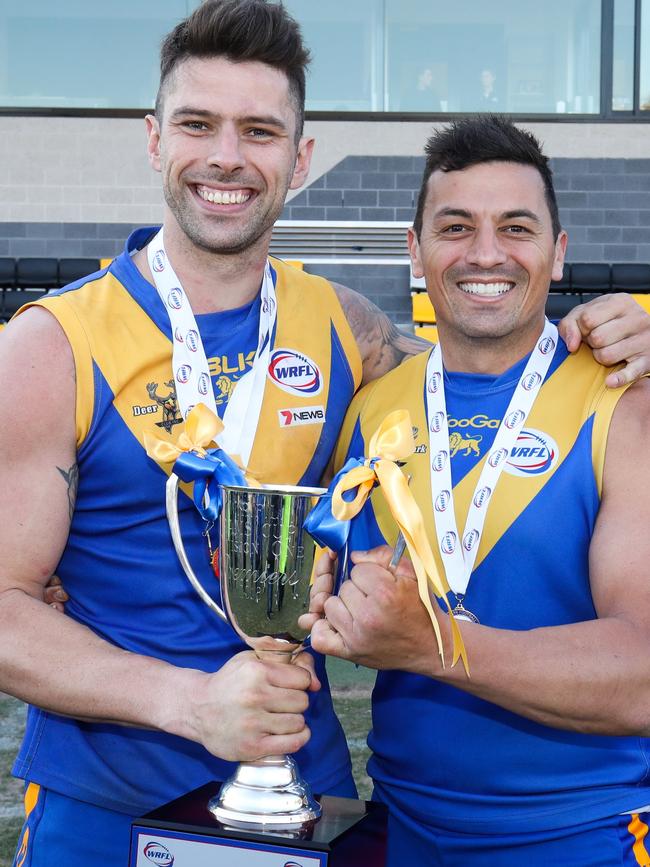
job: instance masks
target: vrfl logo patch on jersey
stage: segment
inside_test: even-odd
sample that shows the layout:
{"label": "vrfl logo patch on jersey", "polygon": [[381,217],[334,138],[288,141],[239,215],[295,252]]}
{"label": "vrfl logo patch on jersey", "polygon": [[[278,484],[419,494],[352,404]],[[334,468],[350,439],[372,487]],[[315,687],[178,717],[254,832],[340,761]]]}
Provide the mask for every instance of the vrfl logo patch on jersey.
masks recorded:
{"label": "vrfl logo patch on jersey", "polygon": [[522,429],[509,455],[504,467],[504,471],[516,476],[525,477],[543,474],[553,469],[559,459],[559,447],[553,438],[547,433],[533,429]]}
{"label": "vrfl logo patch on jersey", "polygon": [[310,407],[290,408],[278,410],[279,423],[281,427],[291,427],[300,425],[317,424],[322,424],[325,420],[325,408],[322,406],[308,406]]}
{"label": "vrfl logo patch on jersey", "polygon": [[307,395],[312,396],[319,394],[322,388],[322,376],[320,370],[313,361],[306,356],[291,349],[281,348],[273,351],[268,368],[268,377],[280,388],[290,394],[301,396]]}

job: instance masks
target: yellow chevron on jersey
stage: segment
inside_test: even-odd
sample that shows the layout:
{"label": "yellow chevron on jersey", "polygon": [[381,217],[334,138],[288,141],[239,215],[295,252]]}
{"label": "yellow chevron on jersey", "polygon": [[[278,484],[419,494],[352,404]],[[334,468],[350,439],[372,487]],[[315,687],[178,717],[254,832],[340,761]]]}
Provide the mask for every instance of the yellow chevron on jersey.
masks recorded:
{"label": "yellow chevron on jersey", "polygon": [[[93,358],[114,396],[113,405],[138,442],[142,443],[144,431],[161,436],[160,419],[169,421],[167,433],[171,442],[176,443],[182,426],[176,403],[171,368],[171,343],[136,300],[112,274],[108,272],[70,292],[35,302],[51,311],[61,324],[72,346],[77,370],[77,446],[81,446],[91,429],[94,401]],[[359,386],[362,375],[362,364],[357,345],[333,288],[325,279],[303,273],[277,260],[271,260],[277,275],[276,288],[278,311],[275,346],[288,346],[314,360],[326,385],[331,381],[333,343],[331,331],[335,331],[353,378],[353,391]],[[297,483],[305,473],[314,455],[326,419],[309,425],[280,428],[277,414],[284,408],[298,409],[315,405],[310,395],[289,395],[267,378],[258,429],[267,435],[256,438],[249,464],[251,473],[265,483]],[[319,402],[328,398],[327,387]],[[142,352],[143,345],[147,347],[146,362]]]}
{"label": "yellow chevron on jersey", "polygon": [[[338,335],[354,376],[354,390],[358,388],[362,375],[362,365],[358,347],[333,288],[325,279],[308,275],[276,259],[271,259],[272,265],[277,274],[276,291],[278,306],[278,323],[274,343],[275,347],[289,347],[312,358],[318,366],[325,382],[329,382],[332,365],[331,350],[332,341],[330,331],[322,325],[330,320]],[[302,477],[311,459],[320,435],[322,424],[284,428],[279,436],[256,439],[249,461],[249,470],[253,476],[268,483],[295,483]],[[259,422],[259,430],[278,430],[278,414],[281,409],[307,407],[314,404],[314,399],[308,396],[289,395],[267,378],[267,382]],[[278,467],[291,467],[290,479],[278,477]]]}
{"label": "yellow chevron on jersey", "polygon": [[[552,437],[558,445],[559,455],[555,464],[545,474],[522,477],[503,472],[498,483],[498,493],[490,504],[475,564],[476,569],[507,531],[558,470],[571,450],[585,421],[593,415],[592,462],[596,484],[601,492],[607,429],[617,403],[626,388],[608,390],[603,383],[610,370],[597,364],[588,348],[584,346],[574,355],[568,357],[546,378],[524,427],[540,430]],[[373,432],[389,412],[396,409],[408,409],[413,425],[418,431],[416,442],[429,444],[424,391],[426,369],[429,353],[425,352],[408,360],[379,380],[366,386],[354,399],[345,421],[335,455],[336,469],[343,464],[357,421],[364,442],[368,443]],[[439,567],[443,568],[436,539],[427,448],[426,452],[415,452],[404,466],[404,473],[411,475],[411,489],[423,512],[426,530]],[[485,455],[454,487],[454,503],[457,526],[463,528],[485,459]],[[393,544],[398,532],[380,490],[374,490],[371,501],[379,529],[388,543]]]}

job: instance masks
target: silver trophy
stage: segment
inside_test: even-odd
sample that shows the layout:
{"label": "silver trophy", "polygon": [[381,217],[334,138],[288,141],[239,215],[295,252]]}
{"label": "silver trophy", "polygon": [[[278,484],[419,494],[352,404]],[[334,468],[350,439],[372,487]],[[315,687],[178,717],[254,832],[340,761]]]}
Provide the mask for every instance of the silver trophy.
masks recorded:
{"label": "silver trophy", "polygon": [[[290,663],[294,654],[300,650],[307,633],[298,627],[298,618],[309,610],[310,584],[317,544],[303,528],[305,518],[325,489],[298,487],[256,487],[221,486],[223,498],[220,518],[219,570],[224,611],[206,591],[195,574],[186,554],[180,530],[177,501],[179,478],[173,473],[167,483],[167,514],[174,545],[183,569],[199,595],[212,611],[229,624],[260,658]],[[210,801],[208,808],[221,823],[235,827],[294,828],[308,824],[320,816],[322,808],[313,797],[308,784],[300,778],[296,762],[288,756],[269,756],[256,761],[241,763],[232,777],[223,785],[219,795]]]}

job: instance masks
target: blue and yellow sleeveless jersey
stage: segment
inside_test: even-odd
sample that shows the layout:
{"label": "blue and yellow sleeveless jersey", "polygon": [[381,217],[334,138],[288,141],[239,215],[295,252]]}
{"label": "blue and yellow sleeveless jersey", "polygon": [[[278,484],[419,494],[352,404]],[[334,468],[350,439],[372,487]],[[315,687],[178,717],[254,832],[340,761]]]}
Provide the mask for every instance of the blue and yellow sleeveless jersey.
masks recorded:
{"label": "blue and yellow sleeveless jersey", "polygon": [[[530,831],[568,826],[642,807],[650,802],[649,743],[646,739],[588,735],[548,728],[452,687],[421,676],[395,671],[379,673],[373,696],[373,727],[369,740],[373,755],[368,766],[380,797],[420,823],[466,833],[500,833],[504,827]],[[488,627],[524,630],[594,619],[596,615],[589,585],[588,550],[598,511],[608,427],[621,390],[611,391],[603,387],[607,371],[596,364],[585,347],[572,357],[560,341],[549,372],[492,497],[475,567],[463,604]],[[527,359],[499,377],[447,372],[446,387],[456,518],[461,533],[483,462]],[[358,394],[348,414],[335,459],[339,467],[348,455],[362,456],[373,432],[391,409],[409,409],[416,432],[416,451],[403,469],[412,475],[411,488],[424,513],[428,535],[442,570],[437,547],[430,486],[428,429],[423,398],[427,352],[410,360]],[[352,531],[352,548],[361,550],[396,539],[396,528],[379,489],[375,491]]]}
{"label": "blue and yellow sleeveless jersey", "polygon": [[[174,553],[165,514],[165,472],[146,455],[142,445],[144,431],[175,442],[182,427],[172,380],[170,326],[155,289],[139,274],[129,254],[146,243],[154,230],[139,230],[128,240],[126,251],[106,270],[74,284],[40,302],[57,317],[73,347],[77,376],[78,495],[69,538],[57,571],[71,596],[66,612],[116,646],[181,665],[214,672],[244,647],[230,627],[220,622],[199,599],[181,569]],[[361,378],[361,359],[334,290],[326,281],[274,260],[272,264],[278,303],[278,318],[259,426],[248,467],[261,482],[318,484],[335,444],[344,414]],[[224,779],[233,769],[198,745],[164,733],[77,722],[30,707],[25,737],[13,773],[70,797],[137,815],[212,779]],[[252,363],[258,338],[259,300],[239,310],[197,317],[211,369],[219,411],[223,409],[236,381]],[[308,718],[313,737],[296,758],[315,791],[323,791],[345,779],[350,767],[347,748],[326,687],[312,698]],[[201,521],[191,501],[183,493],[178,504],[188,555],[204,585],[218,595],[218,586],[210,567]],[[320,678],[325,676],[323,660],[317,659]]]}

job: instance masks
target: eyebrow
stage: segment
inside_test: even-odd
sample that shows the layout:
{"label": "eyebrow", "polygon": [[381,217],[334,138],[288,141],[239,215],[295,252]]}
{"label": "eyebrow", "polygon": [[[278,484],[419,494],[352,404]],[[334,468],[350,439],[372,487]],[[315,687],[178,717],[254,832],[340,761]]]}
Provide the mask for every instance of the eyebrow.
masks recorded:
{"label": "eyebrow", "polygon": [[[238,119],[240,123],[253,126],[257,125],[266,126],[272,126],[283,130],[287,130],[287,125],[283,119],[273,115],[266,115],[264,116],[246,116]],[[215,118],[220,116],[213,112],[188,105],[176,108],[171,114],[171,119],[178,119],[189,115],[201,118]]]}
{"label": "eyebrow", "polygon": [[[500,219],[508,220],[526,218],[540,225],[542,221],[535,213],[527,209],[515,209],[501,213]],[[459,208],[446,207],[439,210],[434,214],[434,219],[446,217],[458,217],[466,219],[472,219],[472,215],[470,211]]]}
{"label": "eyebrow", "polygon": [[519,219],[523,218],[528,219],[540,225],[542,224],[541,219],[533,212],[527,209],[517,209],[509,211],[503,213],[502,218],[507,220],[514,219]]}
{"label": "eyebrow", "polygon": [[450,216],[461,217],[466,219],[470,219],[473,217],[469,211],[463,209],[446,207],[439,210],[434,214],[434,220],[443,217],[452,217]]}

